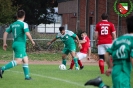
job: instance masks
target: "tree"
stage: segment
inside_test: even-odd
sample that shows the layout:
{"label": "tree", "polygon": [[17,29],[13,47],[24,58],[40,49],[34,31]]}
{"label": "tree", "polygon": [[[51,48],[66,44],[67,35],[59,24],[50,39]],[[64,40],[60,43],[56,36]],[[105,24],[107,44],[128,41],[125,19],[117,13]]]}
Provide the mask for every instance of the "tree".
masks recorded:
{"label": "tree", "polygon": [[0,0],[0,25],[4,24],[8,24],[12,22],[13,21],[14,21],[13,15],[14,17],[15,14],[17,9],[15,9],[17,8],[12,6],[12,2],[9,0]]}
{"label": "tree", "polygon": [[55,3],[53,2],[56,0],[12,0],[14,6],[19,6],[19,9],[21,9],[25,10],[26,14],[26,16],[25,21],[29,24],[35,24],[46,23],[44,24],[49,23],[53,23],[55,21],[53,17],[54,13],[55,12],[53,8],[54,8]]}

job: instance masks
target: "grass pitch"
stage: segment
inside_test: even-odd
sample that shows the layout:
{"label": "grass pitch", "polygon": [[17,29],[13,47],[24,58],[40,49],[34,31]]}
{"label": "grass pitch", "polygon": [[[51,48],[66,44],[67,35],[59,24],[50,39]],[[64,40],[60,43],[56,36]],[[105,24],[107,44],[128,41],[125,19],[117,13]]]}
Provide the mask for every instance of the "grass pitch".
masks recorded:
{"label": "grass pitch", "polygon": [[[85,68],[82,70],[76,71],[78,70],[59,70],[58,65],[28,65],[30,66],[30,70],[31,76],[33,79],[34,80],[24,80],[24,76],[22,68],[22,66],[20,65],[13,68],[4,72],[3,77],[4,78],[0,79],[0,88],[95,88],[96,87],[91,86],[87,86],[85,87],[84,84],[88,79],[90,79],[94,78],[98,76],[101,76],[105,84],[112,86],[111,77],[106,77],[108,76],[102,75],[100,74],[98,66],[93,66],[85,65]],[[133,84],[133,81],[131,81],[131,84]],[[133,74],[133,72],[131,76],[132,78]],[[2,66],[1,64],[0,66]]]}
{"label": "grass pitch", "polygon": [[[89,86],[84,87],[84,83],[90,79],[96,78],[97,76],[101,76],[105,84],[111,86],[112,84],[111,77],[106,77],[108,76],[102,75],[100,74],[99,67],[97,66],[85,65],[85,68],[82,70],[76,71],[76,70],[66,70],[62,71],[58,69],[59,65],[35,65],[31,64],[29,65],[30,69],[30,73],[33,80],[24,80],[24,76],[22,68],[22,65],[17,66],[9,70],[6,70],[3,75],[3,77],[4,78],[0,79],[0,88],[95,88],[97,87]],[[32,60],[47,60],[52,61],[61,60],[61,54],[41,53],[28,53],[28,55],[31,59]],[[0,60],[12,60],[12,53],[13,53],[11,49],[8,49],[8,51],[3,51],[0,47],[0,53],[1,51],[0,58],[1,56]],[[131,74],[131,87],[133,87],[133,71]],[[0,67],[4,65],[0,64]],[[67,69],[70,67],[68,66],[67,66]]]}
{"label": "grass pitch", "polygon": [[[22,66],[21,65],[6,71],[5,72],[2,79],[0,79],[0,87],[3,88],[95,88],[93,87],[84,87],[84,83],[89,79],[91,78],[95,78],[99,73],[97,69],[97,66],[84,66],[86,67],[82,70],[77,71],[75,70],[59,70],[58,65],[30,65],[30,69],[31,77],[34,79],[32,80],[24,80],[24,76],[22,68]],[[106,82],[107,84],[111,84],[111,79],[109,78]],[[102,75],[100,75],[104,78],[106,76]]]}

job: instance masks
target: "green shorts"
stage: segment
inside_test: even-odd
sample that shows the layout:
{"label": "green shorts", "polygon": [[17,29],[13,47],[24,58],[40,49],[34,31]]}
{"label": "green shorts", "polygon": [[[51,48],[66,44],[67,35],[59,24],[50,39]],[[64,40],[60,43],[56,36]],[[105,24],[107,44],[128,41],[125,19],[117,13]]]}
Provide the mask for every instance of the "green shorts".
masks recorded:
{"label": "green shorts", "polygon": [[128,74],[123,71],[123,66],[121,65],[115,65],[114,67],[113,65],[112,76],[113,88],[131,88],[130,85],[130,73]]}
{"label": "green shorts", "polygon": [[76,47],[74,46],[70,46],[72,47],[64,47],[63,51],[62,52],[62,53],[67,55],[72,52],[76,52]]}
{"label": "green shorts", "polygon": [[26,56],[27,56],[26,50],[25,43],[14,42],[12,47],[14,51],[15,57],[16,58],[22,58],[22,59]]}

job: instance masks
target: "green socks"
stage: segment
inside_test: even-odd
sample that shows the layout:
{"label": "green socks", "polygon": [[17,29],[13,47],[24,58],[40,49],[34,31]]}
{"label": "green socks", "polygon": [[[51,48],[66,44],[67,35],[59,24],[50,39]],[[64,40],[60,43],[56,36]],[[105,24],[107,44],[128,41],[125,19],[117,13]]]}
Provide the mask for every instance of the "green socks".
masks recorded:
{"label": "green socks", "polygon": [[23,69],[25,77],[25,78],[29,78],[30,77],[29,74],[29,68],[28,64],[23,64]]}
{"label": "green socks", "polygon": [[105,85],[103,82],[99,85],[99,88],[103,88]]}
{"label": "green socks", "polygon": [[75,56],[73,59],[75,64],[75,67],[78,67],[78,60]]}
{"label": "green socks", "polygon": [[16,60],[15,62],[14,60],[10,62],[4,66],[2,66],[2,69],[3,71],[8,69],[12,68],[17,65]]}
{"label": "green socks", "polygon": [[[12,68],[17,65],[16,60],[15,62],[14,60],[10,62],[4,66],[2,66],[2,69],[3,71],[8,69]],[[28,64],[23,64],[23,69],[25,77],[25,78],[29,78],[30,77],[29,74],[29,69]]]}
{"label": "green socks", "polygon": [[62,61],[62,65],[63,63],[66,67],[66,59],[63,59]]}

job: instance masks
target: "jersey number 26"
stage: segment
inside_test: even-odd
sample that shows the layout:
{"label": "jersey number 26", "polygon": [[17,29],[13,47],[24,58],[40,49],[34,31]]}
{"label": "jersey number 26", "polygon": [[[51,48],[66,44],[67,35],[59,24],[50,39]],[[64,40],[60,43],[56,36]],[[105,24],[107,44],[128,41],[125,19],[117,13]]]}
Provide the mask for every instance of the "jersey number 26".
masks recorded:
{"label": "jersey number 26", "polygon": [[108,35],[108,26],[101,26],[101,35]]}

